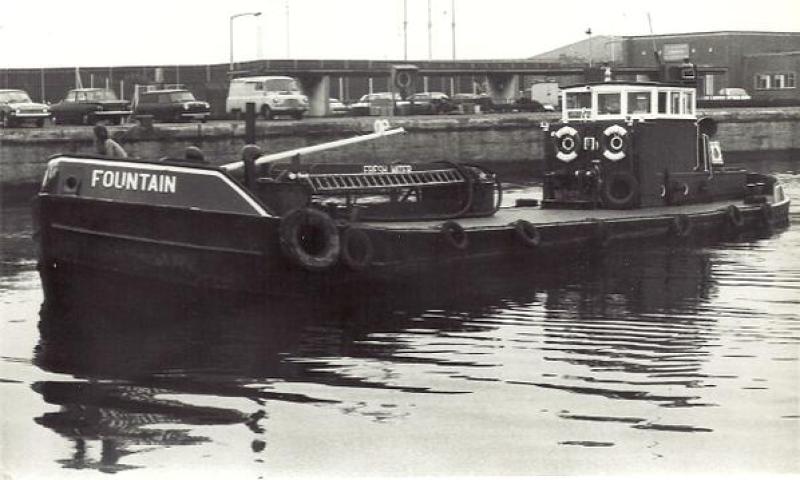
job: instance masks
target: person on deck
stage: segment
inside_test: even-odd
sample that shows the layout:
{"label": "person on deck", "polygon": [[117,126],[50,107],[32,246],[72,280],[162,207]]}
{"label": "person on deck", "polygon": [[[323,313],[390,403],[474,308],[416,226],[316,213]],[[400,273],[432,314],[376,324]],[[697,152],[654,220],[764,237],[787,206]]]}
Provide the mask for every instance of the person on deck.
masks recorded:
{"label": "person on deck", "polygon": [[101,155],[113,158],[127,158],[128,156],[124,149],[115,141],[109,137],[106,127],[102,125],[97,125],[94,127],[95,143],[96,152]]}

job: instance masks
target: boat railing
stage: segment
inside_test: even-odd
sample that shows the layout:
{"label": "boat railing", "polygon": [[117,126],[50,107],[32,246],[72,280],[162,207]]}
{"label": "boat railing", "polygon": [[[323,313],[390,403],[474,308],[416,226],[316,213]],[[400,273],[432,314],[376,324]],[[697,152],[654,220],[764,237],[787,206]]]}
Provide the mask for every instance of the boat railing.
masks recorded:
{"label": "boat railing", "polygon": [[457,184],[466,182],[464,176],[458,169],[439,169],[434,170],[399,172],[371,173],[297,173],[297,178],[306,181],[314,193],[323,194],[361,192],[401,188],[411,188]]}

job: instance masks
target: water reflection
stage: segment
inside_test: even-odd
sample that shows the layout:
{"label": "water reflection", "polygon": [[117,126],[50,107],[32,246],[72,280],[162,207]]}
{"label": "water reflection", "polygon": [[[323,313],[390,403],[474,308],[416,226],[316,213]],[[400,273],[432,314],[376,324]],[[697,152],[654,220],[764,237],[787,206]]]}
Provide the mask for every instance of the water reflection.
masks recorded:
{"label": "water reflection", "polygon": [[[617,423],[635,428],[680,432],[707,432],[713,429],[701,424],[659,423],[648,417],[593,412],[591,397],[669,407],[709,406],[696,391],[704,386],[703,364],[718,336],[713,315],[703,315],[703,303],[715,290],[708,253],[689,246],[647,248],[576,259],[565,266],[520,264],[447,272],[423,284],[364,286],[357,291],[313,299],[256,300],[244,297],[220,298],[201,293],[90,276],[75,279],[43,305],[35,363],[45,370],[72,375],[74,382],[39,381],[32,387],[47,403],[60,406],[35,421],[76,442],[72,457],[60,460],[65,467],[110,469],[131,467],[122,463],[125,457],[144,448],[198,444],[211,441],[207,435],[192,434],[193,427],[239,425],[248,428],[253,452],[266,448],[270,401],[332,406],[347,414],[362,414],[380,422],[404,417],[412,413],[393,404],[368,405],[361,397],[365,391],[391,390],[401,399],[406,395],[471,395],[485,388],[550,390],[575,395],[585,400],[545,403],[561,420]],[[612,442],[573,439],[560,442],[564,446],[606,446]],[[88,460],[86,443],[100,442],[100,459]],[[207,405],[226,398],[246,401],[234,408]]]}

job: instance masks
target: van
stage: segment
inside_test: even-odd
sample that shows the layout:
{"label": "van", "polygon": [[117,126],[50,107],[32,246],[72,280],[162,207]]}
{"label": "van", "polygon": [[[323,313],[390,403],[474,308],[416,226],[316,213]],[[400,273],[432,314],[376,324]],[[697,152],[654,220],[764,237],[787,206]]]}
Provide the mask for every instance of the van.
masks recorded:
{"label": "van", "polygon": [[272,119],[276,115],[290,115],[296,119],[300,119],[305,114],[309,107],[308,98],[302,92],[295,78],[283,76],[255,76],[235,78],[230,81],[229,91],[226,101],[226,113],[238,116],[245,112],[247,103],[251,102],[255,104],[256,112],[261,114],[266,119]]}

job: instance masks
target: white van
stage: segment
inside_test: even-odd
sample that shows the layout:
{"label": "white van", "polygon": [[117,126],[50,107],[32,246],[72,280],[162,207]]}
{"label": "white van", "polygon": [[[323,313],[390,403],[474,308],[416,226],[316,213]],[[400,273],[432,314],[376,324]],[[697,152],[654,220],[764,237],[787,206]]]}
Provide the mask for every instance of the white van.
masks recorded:
{"label": "white van", "polygon": [[293,77],[279,76],[254,76],[231,79],[228,96],[226,100],[226,113],[237,115],[244,113],[248,102],[255,103],[256,112],[261,114],[266,120],[282,114],[290,115],[297,119],[301,118],[309,108],[308,97],[302,93],[298,82]]}

